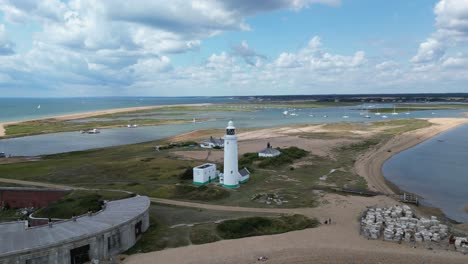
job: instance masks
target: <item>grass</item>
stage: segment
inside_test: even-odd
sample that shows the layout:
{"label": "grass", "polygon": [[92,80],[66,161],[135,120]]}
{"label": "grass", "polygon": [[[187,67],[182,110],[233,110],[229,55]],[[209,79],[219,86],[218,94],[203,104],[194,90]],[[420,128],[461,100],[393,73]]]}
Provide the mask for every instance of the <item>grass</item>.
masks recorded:
{"label": "grass", "polygon": [[149,210],[150,218],[150,228],[143,234],[141,239],[126,253],[131,254],[142,252],[147,252],[182,246],[186,246],[192,244],[198,244],[209,243],[222,239],[216,232],[217,222],[228,219],[236,219],[244,217],[262,216],[269,217],[277,217],[277,214],[269,214],[249,212],[235,212],[208,210],[193,208],[165,205],[152,203]]}
{"label": "grass", "polygon": [[21,218],[21,217],[16,209],[5,209],[1,210],[0,208],[0,223],[3,222],[8,222],[17,220]]}
{"label": "grass", "polygon": [[210,243],[218,241],[223,239],[216,233],[216,224],[206,224],[202,225],[198,225],[191,228],[190,233],[190,239],[192,244],[203,244]]}
{"label": "grass", "polygon": [[224,221],[216,227],[217,232],[222,239],[233,239],[246,237],[276,234],[288,232],[296,230],[304,230],[302,229],[317,227],[320,223],[315,219],[310,219],[302,215],[297,215],[286,216],[282,216],[278,218],[254,217],[231,220]]}
{"label": "grass", "polygon": [[432,125],[429,121],[420,119],[397,119],[399,120],[383,121],[372,122],[372,127],[376,128],[381,127],[389,127],[383,131],[384,134],[388,136],[392,136],[398,134],[411,131],[418,129],[428,127]]}
{"label": "grass", "polygon": [[[44,156],[40,161],[6,164],[0,165],[0,174],[4,178],[52,183],[83,187],[109,189],[120,189],[154,197],[173,199],[198,201],[224,205],[255,207],[275,207],[288,208],[317,206],[319,198],[314,194],[314,190],[332,187],[350,188],[363,190],[367,189],[366,181],[354,173],[354,163],[359,155],[396,134],[431,125],[428,121],[415,119],[416,120],[394,120],[383,122],[375,122],[367,126],[362,126],[362,130],[378,130],[371,139],[353,138],[355,143],[333,149],[329,157],[316,156],[313,150],[305,156],[295,156],[295,152],[302,152],[297,150],[288,153],[287,149],[282,160],[272,162],[268,159],[259,159],[255,153],[240,157],[239,167],[248,167],[252,173],[251,179],[238,190],[226,190],[213,183],[205,187],[198,188],[192,185],[190,169],[206,161],[184,160],[173,154],[174,151],[187,150],[201,150],[198,146],[183,144],[157,152],[152,149],[156,145],[165,145],[175,139],[157,141],[93,150],[66,153]],[[276,194],[287,202],[280,204],[268,204],[261,200],[250,199],[259,193]],[[304,132],[301,137],[315,137],[313,132]],[[318,179],[325,174],[329,176],[325,182]],[[334,134],[330,139],[341,138],[340,133]],[[176,137],[177,141],[184,141],[188,138]],[[333,125],[334,130],[339,131],[340,125]],[[205,136],[206,132],[194,136]],[[264,166],[264,160],[271,163]],[[336,171],[330,174],[331,169]]]}
{"label": "grass", "polygon": [[249,236],[275,234],[315,227],[319,224],[317,220],[308,218],[301,215],[296,215],[280,216],[276,214],[269,214],[249,212],[237,212],[206,210],[192,208],[155,204],[151,204],[150,209],[150,227],[137,242],[126,254],[132,254],[144,252],[148,252],[170,248],[185,246],[192,244],[201,244],[210,243],[224,239],[228,239],[228,233],[233,235],[229,238],[245,237],[246,233],[241,229],[234,229],[233,226],[245,226],[254,227],[256,231],[248,234]]}
{"label": "grass", "polygon": [[280,109],[293,108],[299,109],[302,108],[318,108],[331,107],[350,106],[354,106],[358,104],[359,103],[345,102],[291,102],[284,102],[270,103],[266,102],[268,103],[260,103],[232,104],[236,106],[241,106],[253,108],[257,107],[258,108],[264,107],[269,108],[282,108]]}
{"label": "grass", "polygon": [[84,214],[90,210],[94,212],[101,210],[103,200],[113,200],[122,199],[130,197],[130,195],[126,193],[121,192],[105,191],[84,191],[80,190],[78,191],[74,191],[55,202],[44,208],[40,209],[34,213],[34,217],[57,218],[66,219],[70,218],[74,215],[80,215]]}
{"label": "grass", "polygon": [[[463,109],[468,109],[468,104],[397,104],[395,108],[395,112],[399,113],[415,111],[434,110],[440,110]],[[393,113],[394,109],[393,107],[387,107],[383,108],[375,108],[369,109],[370,112],[377,113],[377,112],[384,113]]]}
{"label": "grass", "polygon": [[296,160],[300,159],[307,156],[308,152],[302,149],[295,147],[291,147],[283,149],[277,148],[281,153],[281,155],[274,157],[269,158],[259,157],[257,153],[246,153],[241,156],[239,160],[239,168],[247,167],[250,172],[254,172],[253,163],[257,163],[256,165],[260,168],[276,168],[291,164]]}
{"label": "grass", "polygon": [[98,121],[78,122],[72,122],[53,119],[46,119],[42,120],[28,121],[5,126],[5,133],[6,137],[18,137],[32,135],[51,133],[77,131],[98,128],[104,128],[125,127],[129,124],[137,124],[141,126],[152,126],[172,124],[177,124],[191,122],[191,120],[185,119],[143,119],[121,120]]}

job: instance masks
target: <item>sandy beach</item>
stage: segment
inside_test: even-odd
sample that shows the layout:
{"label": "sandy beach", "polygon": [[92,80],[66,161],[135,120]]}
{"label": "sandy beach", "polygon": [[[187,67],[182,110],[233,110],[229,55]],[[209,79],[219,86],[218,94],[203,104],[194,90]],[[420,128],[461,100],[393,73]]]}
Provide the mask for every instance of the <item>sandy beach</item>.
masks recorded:
{"label": "sandy beach", "polygon": [[468,118],[433,118],[427,120],[435,125],[401,134],[394,137],[387,142],[370,150],[363,155],[359,157],[355,164],[355,169],[358,174],[366,179],[370,190],[382,192],[388,194],[392,194],[393,190],[386,184],[382,171],[382,167],[385,161],[398,153],[414,146],[443,132],[451,129],[468,122]]}
{"label": "sandy beach", "polygon": [[36,119],[26,120],[13,121],[9,122],[0,122],[0,137],[5,137],[5,126],[30,121],[35,121],[48,119],[52,119],[60,121],[71,120],[85,118],[102,115],[119,113],[137,111],[146,110],[159,109],[167,107],[182,106],[203,106],[212,105],[209,103],[204,103],[200,104],[186,104],[170,105],[148,106],[136,107],[122,108],[103,110],[87,112],[72,114],[62,115]]}
{"label": "sandy beach", "polygon": [[[327,202],[316,208],[276,209],[243,208],[224,206],[200,205],[200,208],[221,210],[287,213],[297,213],[312,217],[332,219],[333,225],[325,225],[315,228],[275,235],[254,237],[231,240],[225,240],[213,243],[176,248],[136,255],[128,256],[123,263],[129,264],[164,263],[178,264],[187,263],[197,264],[226,263],[257,263],[258,256],[266,256],[270,259],[265,263],[407,263],[466,263],[467,257],[457,252],[449,251],[443,249],[429,250],[421,244],[416,249],[407,244],[400,244],[378,240],[368,240],[359,234],[359,224],[357,220],[362,210],[372,205],[387,206],[395,204],[393,199],[383,196],[379,196],[370,198],[354,196],[345,197],[333,194],[327,194],[324,198]],[[181,201],[178,205],[185,206],[199,206]]]}

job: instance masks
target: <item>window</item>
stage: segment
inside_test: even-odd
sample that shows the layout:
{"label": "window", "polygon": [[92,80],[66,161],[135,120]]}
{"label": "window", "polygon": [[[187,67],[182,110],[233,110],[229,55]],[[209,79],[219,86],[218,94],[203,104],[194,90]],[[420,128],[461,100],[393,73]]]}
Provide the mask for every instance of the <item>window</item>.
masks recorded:
{"label": "window", "polygon": [[135,226],[135,237],[137,238],[141,235],[142,231],[142,221],[140,221],[136,223]]}

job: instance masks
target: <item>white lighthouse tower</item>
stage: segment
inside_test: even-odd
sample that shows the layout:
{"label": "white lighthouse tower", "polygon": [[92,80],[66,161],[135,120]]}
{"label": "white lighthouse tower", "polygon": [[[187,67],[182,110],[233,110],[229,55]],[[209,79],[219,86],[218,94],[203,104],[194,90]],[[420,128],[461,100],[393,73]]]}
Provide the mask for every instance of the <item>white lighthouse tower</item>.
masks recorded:
{"label": "white lighthouse tower", "polygon": [[238,151],[236,130],[234,126],[232,121],[229,121],[228,125],[226,129],[226,134],[224,138],[224,161],[223,186],[229,188],[238,188],[241,177],[238,170]]}

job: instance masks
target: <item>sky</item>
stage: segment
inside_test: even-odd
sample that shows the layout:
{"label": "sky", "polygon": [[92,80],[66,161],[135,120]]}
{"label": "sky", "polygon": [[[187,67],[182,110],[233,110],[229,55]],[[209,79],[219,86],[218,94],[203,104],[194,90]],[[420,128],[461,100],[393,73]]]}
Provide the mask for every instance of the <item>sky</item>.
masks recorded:
{"label": "sky", "polygon": [[225,96],[248,95],[315,94],[468,92],[468,0],[227,0],[223,1],[207,0],[134,1],[120,0],[0,0],[0,97],[139,96]]}

